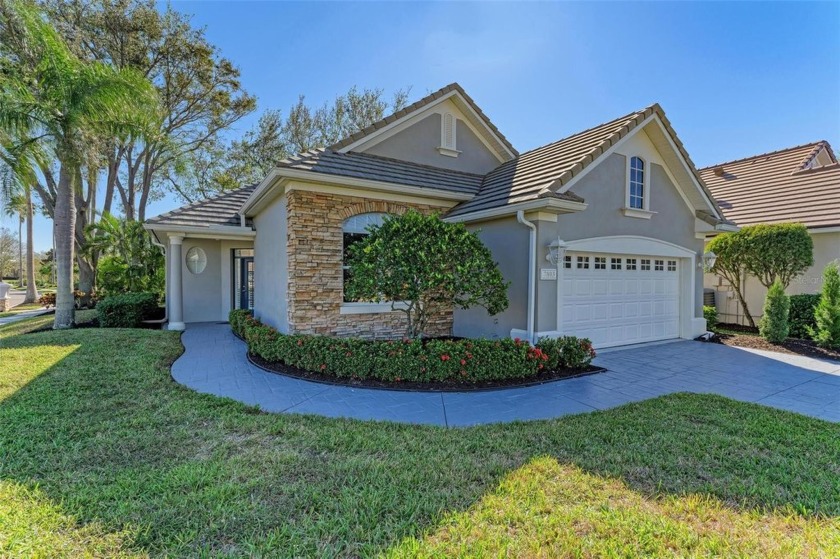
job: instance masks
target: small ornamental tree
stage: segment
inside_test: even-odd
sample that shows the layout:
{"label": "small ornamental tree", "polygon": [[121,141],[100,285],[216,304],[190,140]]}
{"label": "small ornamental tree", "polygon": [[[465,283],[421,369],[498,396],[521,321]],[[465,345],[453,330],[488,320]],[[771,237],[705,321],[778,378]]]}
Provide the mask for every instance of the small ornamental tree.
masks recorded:
{"label": "small ornamental tree", "polygon": [[728,281],[733,288],[746,318],[751,326],[755,328],[755,322],[748,308],[743,291],[746,278],[746,255],[748,248],[744,237],[738,232],[723,233],[714,237],[707,245],[707,250],[714,253],[716,257],[715,263],[711,271],[719,275]]}
{"label": "small ornamental tree", "polygon": [[813,241],[805,226],[799,223],[782,223],[780,224],[762,224],[743,227],[737,234],[743,237],[746,248],[744,265],[748,273],[754,276],[768,289],[778,279],[781,283],[783,288],[787,288],[795,277],[814,265],[813,254]]}
{"label": "small ornamental tree", "polygon": [[819,302],[814,312],[816,328],[809,328],[810,335],[820,346],[832,348],[840,348],[840,265],[835,262],[825,267],[823,274],[823,286]]}
{"label": "small ornamental tree", "polygon": [[462,224],[444,222],[436,215],[427,216],[412,210],[400,216],[386,217],[383,224],[370,229],[370,234],[350,247],[348,256],[349,278],[345,286],[345,295],[354,300],[391,301],[393,310],[402,310],[407,316],[406,336],[416,338],[422,335],[429,319],[434,313],[456,307],[464,309],[476,306],[484,307],[493,316],[508,307],[507,291],[509,284],[505,282],[487,247]]}
{"label": "small ornamental tree", "polygon": [[764,314],[760,322],[760,334],[768,341],[772,343],[781,343],[787,338],[789,331],[788,314],[789,316],[790,303],[789,299],[780,280],[776,280],[770,287],[765,300],[764,309]]}

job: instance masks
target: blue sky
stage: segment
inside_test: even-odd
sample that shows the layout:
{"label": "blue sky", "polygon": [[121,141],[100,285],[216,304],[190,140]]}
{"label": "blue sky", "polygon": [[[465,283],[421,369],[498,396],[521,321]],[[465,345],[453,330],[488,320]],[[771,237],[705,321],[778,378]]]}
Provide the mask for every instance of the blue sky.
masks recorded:
{"label": "blue sky", "polygon": [[[248,129],[264,108],[288,109],[302,93],[312,104],[322,104],[354,85],[392,90],[411,85],[413,100],[456,80],[521,152],[659,101],[698,167],[826,138],[840,149],[840,3],[775,2],[503,3],[173,2],[175,9],[192,14],[195,25],[206,27],[208,38],[241,68],[244,87],[258,97],[259,111],[237,125],[234,135]],[[51,246],[49,222],[39,219],[36,249]],[[180,205],[172,198],[151,205],[150,216]]]}

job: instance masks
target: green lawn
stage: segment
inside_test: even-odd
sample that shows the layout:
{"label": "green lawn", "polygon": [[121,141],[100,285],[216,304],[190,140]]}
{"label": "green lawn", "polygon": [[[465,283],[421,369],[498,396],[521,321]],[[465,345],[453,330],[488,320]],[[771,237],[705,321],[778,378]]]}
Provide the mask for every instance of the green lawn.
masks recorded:
{"label": "green lawn", "polygon": [[53,317],[42,317],[0,328],[0,557],[225,556],[407,557],[494,556],[671,556],[840,557],[840,425],[713,396],[675,395],[608,411],[549,421],[456,430],[269,414],[229,401],[193,393],[170,380],[168,366],[182,350],[175,332],[84,329],[23,335],[24,331],[49,324]]}

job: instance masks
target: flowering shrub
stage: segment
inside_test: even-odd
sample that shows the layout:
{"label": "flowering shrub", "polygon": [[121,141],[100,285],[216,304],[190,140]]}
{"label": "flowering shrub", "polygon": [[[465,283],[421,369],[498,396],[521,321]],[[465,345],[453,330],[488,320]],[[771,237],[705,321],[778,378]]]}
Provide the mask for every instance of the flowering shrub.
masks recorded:
{"label": "flowering shrub", "polygon": [[[440,340],[436,339],[423,340],[411,339],[379,341],[311,335],[283,334],[253,318],[248,311],[235,310],[230,313],[229,321],[234,332],[245,340],[251,353],[267,361],[280,363],[307,371],[325,373],[339,378],[370,379],[391,382],[429,382],[452,381],[467,383],[529,378],[546,371],[561,368],[583,368],[589,365],[591,358],[585,359],[570,351],[549,353],[542,345],[542,341],[534,347],[518,339],[489,340],[485,339]],[[594,356],[589,341],[573,339],[579,352]],[[584,351],[584,341],[589,349]]]}
{"label": "flowering shrub", "polygon": [[55,306],[56,302],[56,295],[53,291],[52,293],[46,293],[42,295],[39,299],[39,304],[43,307],[49,308]]}
{"label": "flowering shrub", "polygon": [[[95,307],[96,303],[100,300],[98,293],[94,291],[87,293],[75,289],[73,293],[74,297],[74,303],[77,309],[81,307],[81,303],[87,295],[88,301],[87,305],[91,308]],[[53,291],[49,293],[44,293],[39,299],[39,304],[45,308],[55,307],[56,303],[56,295]]]}
{"label": "flowering shrub", "polygon": [[576,369],[588,367],[596,355],[595,351],[590,340],[585,338],[579,338],[572,336],[566,336],[557,338],[544,338],[540,339],[537,345],[548,357],[546,365],[549,369],[566,368]]}

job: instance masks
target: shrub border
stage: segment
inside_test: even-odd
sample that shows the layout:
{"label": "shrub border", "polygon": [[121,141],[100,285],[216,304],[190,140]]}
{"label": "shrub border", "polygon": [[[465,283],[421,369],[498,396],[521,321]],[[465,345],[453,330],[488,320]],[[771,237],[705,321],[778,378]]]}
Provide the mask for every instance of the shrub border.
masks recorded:
{"label": "shrub border", "polygon": [[[443,393],[464,393],[502,391],[513,389],[531,387],[584,377],[607,372],[606,368],[590,365],[589,369],[572,375],[539,380],[511,379],[507,381],[495,381],[498,385],[462,385],[438,383],[430,383],[426,388],[407,386],[402,386],[397,383],[386,384],[385,381],[361,380],[342,382],[342,378],[325,375],[304,371],[306,375],[297,373],[300,369],[277,363],[278,370],[269,368],[256,361],[246,347],[246,357],[249,363],[266,372],[297,380],[330,386],[334,386],[358,389],[401,392],[428,393],[432,394]],[[240,336],[233,334],[244,342]]]}
{"label": "shrub border", "polygon": [[[512,350],[517,345],[527,354],[527,359],[555,363],[554,368],[525,375],[519,374],[517,356],[512,354],[511,366],[515,374],[509,376],[490,373],[483,378],[474,378],[467,382],[458,382],[457,377],[437,378],[399,378],[399,371],[396,376],[367,372],[361,375],[352,374],[352,369],[338,374],[326,373],[298,364],[301,357],[295,355],[296,346],[302,346],[311,336],[285,335],[253,318],[250,313],[242,311],[231,311],[229,323],[233,334],[246,343],[246,357],[251,364],[264,371],[318,384],[362,389],[430,393],[451,393],[502,390],[533,386],[595,374],[608,370],[591,364],[591,360],[594,355],[589,340],[570,337],[543,340],[540,345],[534,347],[518,340],[506,340]],[[493,340],[464,340],[468,347],[467,356],[461,356],[460,366],[464,365],[464,359],[471,359],[469,342],[482,344]],[[291,364],[280,358],[286,351],[292,358]],[[261,349],[254,351],[250,342],[252,336]],[[564,361],[581,362],[580,366],[565,366]],[[449,359],[449,350],[444,350],[441,360]],[[244,331],[249,324],[255,327],[254,333]],[[342,343],[358,344],[364,340],[351,340]],[[481,346],[476,346],[475,353],[482,352]],[[271,347],[277,340],[283,345]],[[351,345],[350,350],[355,354],[357,350]],[[332,342],[321,339],[320,344]],[[367,371],[375,362],[365,366]],[[501,348],[498,340],[493,345]],[[321,371],[327,366],[322,363]],[[304,364],[309,357],[304,357]]]}

